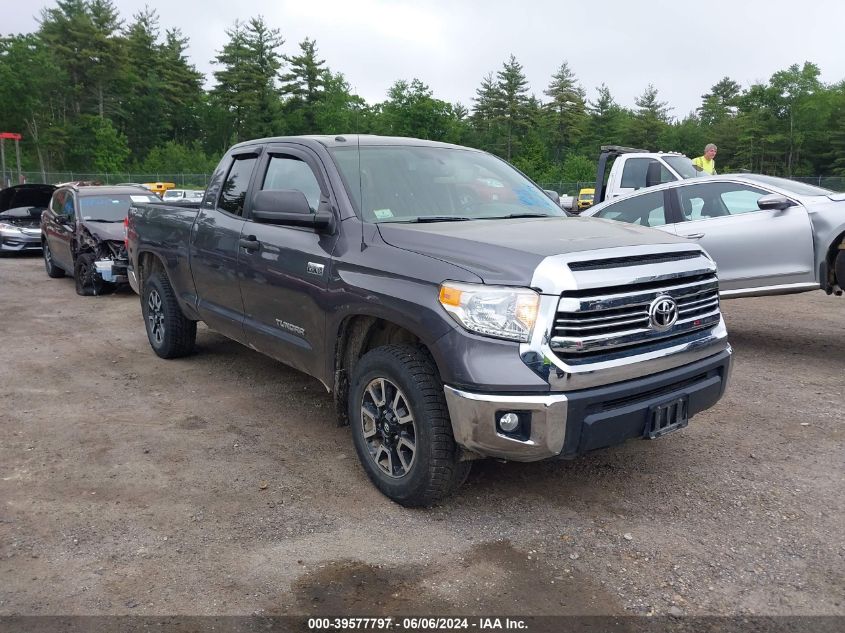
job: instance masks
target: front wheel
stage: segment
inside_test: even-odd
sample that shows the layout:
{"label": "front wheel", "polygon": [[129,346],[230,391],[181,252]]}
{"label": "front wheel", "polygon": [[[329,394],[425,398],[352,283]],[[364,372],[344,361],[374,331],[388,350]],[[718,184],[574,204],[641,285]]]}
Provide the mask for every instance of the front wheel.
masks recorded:
{"label": "front wheel", "polygon": [[94,296],[108,294],[115,291],[116,285],[112,283],[104,281],[101,276],[97,271],[94,263],[96,259],[92,253],[82,253],[77,258],[74,267],[74,276],[77,294],[84,296]]}
{"label": "front wheel", "polygon": [[460,460],[460,450],[455,441],[439,375],[433,362],[425,351],[408,345],[388,345],[369,352],[361,358],[354,370],[349,395],[349,417],[356,452],[369,478],[380,491],[393,500],[405,506],[427,506],[452,493],[466,479],[472,463]]}
{"label": "front wheel", "polygon": [[197,327],[196,322],[188,319],[183,314],[169,280],[165,274],[156,272],[144,280],[141,298],[142,312],[149,341],[154,351],[159,357],[168,359],[186,356],[192,352],[195,344]]}

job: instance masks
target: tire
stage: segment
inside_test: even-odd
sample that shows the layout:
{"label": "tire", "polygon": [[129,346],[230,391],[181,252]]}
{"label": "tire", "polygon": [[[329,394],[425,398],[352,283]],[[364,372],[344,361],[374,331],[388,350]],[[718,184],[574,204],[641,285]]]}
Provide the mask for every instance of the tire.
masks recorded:
{"label": "tire", "polygon": [[845,249],[840,249],[834,262],[834,273],[837,285],[843,290],[845,290]]}
{"label": "tire", "polygon": [[460,450],[455,442],[442,385],[436,367],[426,351],[409,345],[388,345],[368,352],[360,359],[353,371],[349,394],[348,412],[355,449],[369,478],[380,491],[395,502],[408,507],[428,506],[452,493],[464,482],[470,470],[471,461],[460,461]]}
{"label": "tire", "polygon": [[42,246],[42,251],[47,275],[51,278],[61,278],[65,276],[65,271],[56,264],[54,260],[48,244],[45,239]]}
{"label": "tire", "polygon": [[117,285],[104,281],[100,275],[96,270],[94,263],[96,261],[94,254],[86,252],[78,255],[74,267],[74,276],[77,294],[83,296],[97,296],[113,293]]}
{"label": "tire", "polygon": [[197,323],[185,317],[178,304],[175,293],[166,275],[161,272],[156,272],[144,280],[141,298],[142,313],[149,342],[154,352],[161,358],[169,359],[187,356],[193,352],[196,338]]}

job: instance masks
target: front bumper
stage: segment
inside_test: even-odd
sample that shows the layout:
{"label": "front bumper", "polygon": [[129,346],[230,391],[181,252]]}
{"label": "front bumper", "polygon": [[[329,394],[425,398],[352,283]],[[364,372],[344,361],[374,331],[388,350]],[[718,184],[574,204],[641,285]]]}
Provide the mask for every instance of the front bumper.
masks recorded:
{"label": "front bumper", "polygon": [[[649,412],[653,407],[680,397],[687,397],[689,417],[714,405],[723,395],[730,372],[732,351],[729,345],[724,351],[704,359],[660,373],[600,387],[563,393],[533,394],[493,394],[471,393],[445,385],[446,399],[452,422],[454,435],[458,444],[476,454],[518,461],[535,461],[555,457],[570,458],[588,451],[621,443],[627,440],[645,436]],[[497,427],[496,420],[505,412],[516,412],[527,424],[521,425],[529,431],[518,437],[504,433]]]}
{"label": "front bumper", "polygon": [[127,272],[127,264],[126,260],[119,260],[103,259],[94,262],[96,271],[104,281],[112,283],[125,283],[128,281]]}
{"label": "front bumper", "polygon": [[30,252],[41,251],[42,248],[40,231],[34,234],[19,232],[10,232],[4,231],[0,233],[0,251],[5,252]]}

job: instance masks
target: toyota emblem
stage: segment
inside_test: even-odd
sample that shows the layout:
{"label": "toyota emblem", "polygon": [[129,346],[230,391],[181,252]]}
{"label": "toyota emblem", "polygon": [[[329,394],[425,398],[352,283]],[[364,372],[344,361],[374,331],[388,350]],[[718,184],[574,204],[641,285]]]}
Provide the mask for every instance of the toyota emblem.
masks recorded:
{"label": "toyota emblem", "polygon": [[679,314],[679,310],[677,304],[673,298],[665,295],[657,297],[651,304],[649,310],[649,317],[651,327],[659,331],[665,331],[672,327],[677,321]]}

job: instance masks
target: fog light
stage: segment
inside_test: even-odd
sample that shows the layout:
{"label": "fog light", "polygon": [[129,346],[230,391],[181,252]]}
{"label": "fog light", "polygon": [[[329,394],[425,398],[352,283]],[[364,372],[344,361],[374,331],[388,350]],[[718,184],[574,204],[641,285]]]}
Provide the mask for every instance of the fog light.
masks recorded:
{"label": "fog light", "polygon": [[510,412],[501,416],[499,420],[499,425],[502,430],[509,433],[514,431],[518,428],[519,424],[519,417],[516,413]]}

